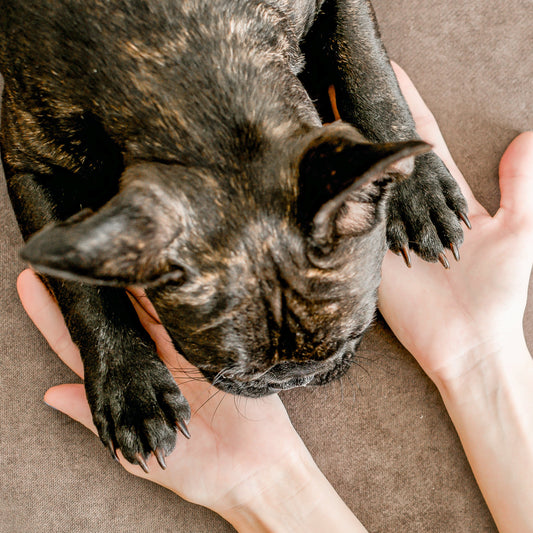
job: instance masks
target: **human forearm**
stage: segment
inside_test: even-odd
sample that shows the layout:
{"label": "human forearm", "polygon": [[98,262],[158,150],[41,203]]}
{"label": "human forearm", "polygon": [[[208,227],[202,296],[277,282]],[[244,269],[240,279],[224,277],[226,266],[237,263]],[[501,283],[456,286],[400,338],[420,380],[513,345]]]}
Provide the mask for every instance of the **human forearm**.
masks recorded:
{"label": "human forearm", "polygon": [[308,454],[305,452],[298,461],[291,461],[287,464],[266,469],[260,478],[249,485],[245,490],[240,489],[230,505],[218,506],[214,509],[241,533],[279,533],[283,532],[322,533],[327,530],[342,533],[363,533],[367,531],[356,518],[332,487]]}
{"label": "human forearm", "polygon": [[489,508],[501,533],[530,533],[533,528],[533,361],[520,331],[507,346],[492,353],[480,353],[491,349],[487,346],[479,348],[480,352],[473,355],[471,367],[460,375],[442,377],[437,375],[435,381],[461,440],[472,469]]}
{"label": "human forearm", "polygon": [[532,265],[533,205],[533,132],[523,133],[514,140],[503,155],[500,166],[501,205],[493,218],[477,201],[451,158],[433,117],[402,71],[398,70],[408,101],[416,106],[415,117],[421,138],[433,144],[460,185],[468,200],[471,231],[465,232],[460,261],[447,270],[441,270],[413,258],[411,272],[404,268],[400,258],[387,253],[383,266],[383,279],[379,293],[380,310],[394,333],[438,387],[459,435],[481,490],[501,532],[524,533],[533,531],[533,362],[523,339],[522,322]]}

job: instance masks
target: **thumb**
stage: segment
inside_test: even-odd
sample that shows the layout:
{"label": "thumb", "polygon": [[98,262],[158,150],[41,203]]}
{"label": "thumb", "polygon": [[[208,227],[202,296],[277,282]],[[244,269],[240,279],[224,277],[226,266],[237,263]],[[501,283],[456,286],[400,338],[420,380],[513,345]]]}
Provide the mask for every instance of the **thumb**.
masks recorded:
{"label": "thumb", "polygon": [[521,134],[512,141],[502,157],[499,170],[501,195],[500,208],[497,215],[504,217],[508,223],[514,226],[520,231],[533,233],[533,130]]}
{"label": "thumb", "polygon": [[62,384],[51,388],[45,393],[44,400],[46,404],[62,412],[82,424],[96,434],[98,433],[93,423],[90,409],[87,401],[83,384]]}
{"label": "thumb", "polygon": [[[50,388],[45,394],[44,399],[45,403],[51,407],[60,411],[76,421],[80,423],[97,435],[97,430],[93,423],[91,411],[86,398],[85,389],[83,384],[63,384]],[[145,477],[140,468],[129,463],[124,459],[120,450],[116,450],[116,453],[122,466],[129,472],[137,476],[142,475]],[[156,475],[155,481],[166,486],[168,485],[159,481]],[[155,461],[152,455],[151,462]]]}

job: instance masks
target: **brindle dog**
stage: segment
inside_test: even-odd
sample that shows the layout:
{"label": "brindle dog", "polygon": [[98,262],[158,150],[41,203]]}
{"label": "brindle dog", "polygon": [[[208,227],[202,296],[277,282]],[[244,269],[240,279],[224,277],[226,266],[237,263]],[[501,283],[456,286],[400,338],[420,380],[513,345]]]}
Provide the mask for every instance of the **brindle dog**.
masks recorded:
{"label": "brindle dog", "polygon": [[[84,363],[87,396],[100,437],[113,456],[119,447],[127,460],[146,468],[145,459],[153,452],[162,464],[175,445],[177,426],[186,436],[190,407],[144,331],[122,287],[132,284],[143,286],[178,350],[220,389],[236,394],[259,396],[298,386],[324,383],[342,374],[353,360],[356,347],[374,315],[382,260],[387,247],[408,257],[408,246],[426,260],[446,262],[443,250],[450,246],[455,256],[462,240],[461,217],[467,224],[465,200],[441,160],[420,140],[379,38],[371,5],[364,0],[0,0],[0,69],[5,79],[1,132],[2,156],[12,203],[27,245],[21,255],[42,274],[56,297]],[[330,83],[335,87],[338,109],[345,122],[334,121],[328,96]]]}

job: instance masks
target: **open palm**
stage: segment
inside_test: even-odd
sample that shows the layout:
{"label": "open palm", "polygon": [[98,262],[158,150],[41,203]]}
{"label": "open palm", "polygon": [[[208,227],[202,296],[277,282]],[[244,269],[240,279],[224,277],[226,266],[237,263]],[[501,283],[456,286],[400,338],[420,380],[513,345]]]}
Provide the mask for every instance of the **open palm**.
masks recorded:
{"label": "open palm", "polygon": [[[155,311],[146,296],[138,289],[131,289],[132,301],[143,325],[156,343],[159,355],[167,365],[190,404],[192,416],[189,426],[191,437],[190,441],[178,434],[176,449],[166,460],[167,468],[161,469],[152,455],[148,461],[149,473],[145,474],[140,467],[129,463],[118,453],[122,466],[133,474],[147,478],[172,490],[189,501],[215,509],[222,508],[234,499],[242,502],[244,492],[250,499],[265,488],[256,480],[270,480],[269,470],[308,458],[308,452],[294,429],[278,396],[274,395],[260,399],[239,398],[219,391],[201,377],[200,372],[176,352],[164,328],[157,320]],[[27,312],[57,354],[75,372],[83,378],[83,369],[79,352],[71,339],[57,305],[37,276],[29,269],[19,275],[18,288],[22,302]],[[80,422],[96,434],[82,384],[64,384],[49,389],[45,396],[45,401]]]}
{"label": "open palm", "polygon": [[411,269],[406,268],[401,258],[390,253],[386,256],[383,267],[383,278],[379,291],[379,308],[385,319],[402,344],[413,354],[426,372],[433,378],[454,376],[479,362],[471,354],[478,352],[486,356],[514,339],[522,339],[522,319],[526,303],[528,283],[533,261],[533,132],[524,133],[515,139],[503,156],[500,167],[501,207],[493,217],[478,203],[451,157],[433,117],[407,76],[399,67],[395,67],[400,84],[413,113],[420,137],[432,144],[458,182],[467,200],[472,229],[466,230],[459,263],[452,261],[449,271],[414,257]]}

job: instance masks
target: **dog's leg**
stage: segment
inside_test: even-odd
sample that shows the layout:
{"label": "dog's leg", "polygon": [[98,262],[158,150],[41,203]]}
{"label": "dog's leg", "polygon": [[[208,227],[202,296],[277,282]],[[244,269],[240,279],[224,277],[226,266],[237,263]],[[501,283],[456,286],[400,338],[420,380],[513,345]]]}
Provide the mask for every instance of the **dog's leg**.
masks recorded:
{"label": "dog's leg", "polygon": [[[327,83],[335,86],[336,102],[341,118],[353,124],[371,141],[380,142],[397,141],[418,138],[413,119],[402,95],[388,58],[380,39],[372,7],[368,0],[326,0],[314,26],[305,40],[304,51],[308,65],[302,79],[313,97],[318,100],[319,110],[327,117]],[[467,205],[455,181],[436,154],[431,152],[417,157],[413,177],[396,185],[389,202],[387,235],[390,248],[396,252],[403,252],[407,262],[409,246],[427,261],[440,261],[447,266],[444,248],[450,247],[457,259],[457,249],[463,238],[459,219],[466,219]]]}
{"label": "dog's leg", "polygon": [[[142,326],[125,292],[118,288],[89,286],[78,282],[45,277],[45,281],[57,299],[73,340],[79,347],[83,362],[85,386],[94,421],[101,439],[115,457],[115,450],[119,447],[127,460],[146,468],[145,459],[153,451],[164,466],[164,454],[170,453],[175,445],[176,425],[187,435],[186,422],[190,417],[190,409],[169,371],[157,355],[153,342]],[[3,121],[2,157],[10,196],[23,236],[27,239],[49,222],[63,220],[80,208],[93,206],[91,200],[84,205],[78,196],[80,184],[75,175],[64,175],[64,183],[57,174],[42,174],[44,169],[52,170],[45,160],[35,161],[35,153],[24,156],[24,134],[15,129],[9,114],[8,106],[4,106]]]}

